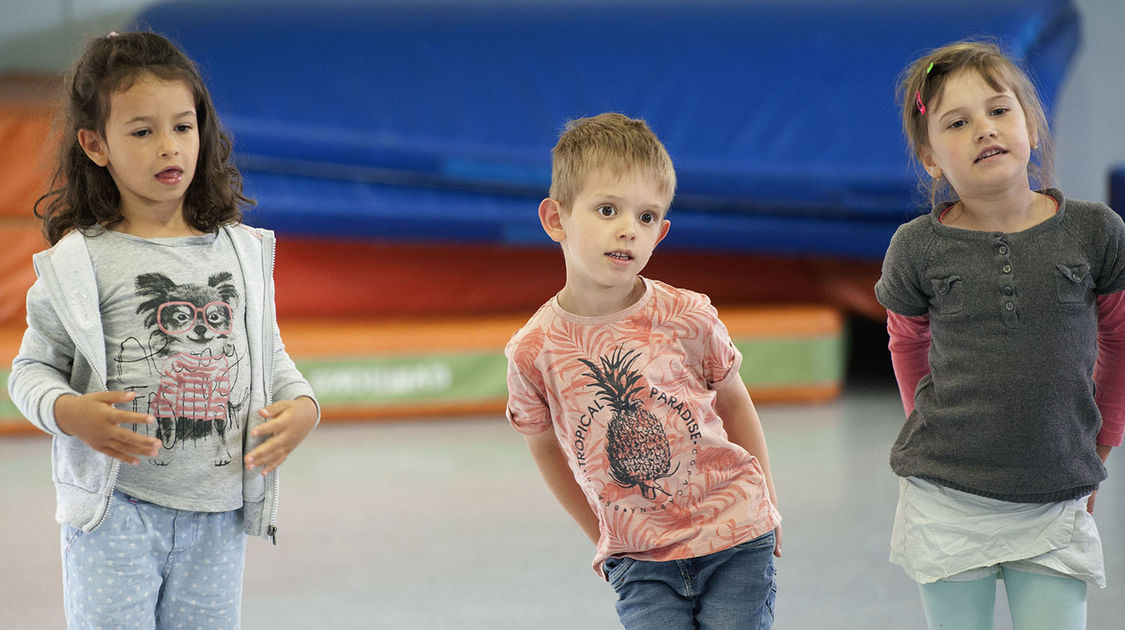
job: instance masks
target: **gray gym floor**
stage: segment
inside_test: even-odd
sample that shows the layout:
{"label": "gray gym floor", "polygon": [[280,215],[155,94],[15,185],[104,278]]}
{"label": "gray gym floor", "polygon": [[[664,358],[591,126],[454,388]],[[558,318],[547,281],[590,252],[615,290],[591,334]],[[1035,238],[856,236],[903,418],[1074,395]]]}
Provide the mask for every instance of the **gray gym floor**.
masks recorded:
{"label": "gray gym floor", "polygon": [[[249,540],[244,599],[244,627],[248,629],[360,628],[480,629],[495,628],[596,630],[618,628],[611,589],[590,571],[591,546],[546,490],[518,434],[499,416],[434,420],[322,425],[283,466],[283,497],[277,548],[259,539]],[[886,464],[889,449],[903,418],[893,384],[850,386],[839,400],[827,404],[762,406],[759,411],[766,429],[784,521],[784,557],[779,560],[777,630],[836,629],[923,629],[924,623],[915,586],[885,558],[898,484]],[[0,629],[63,628],[58,539],[49,469],[49,439],[31,437],[0,440]],[[1089,592],[1090,629],[1125,628],[1125,481],[1116,451],[1110,458],[1110,476],[1099,496],[1097,513],[1111,586]],[[999,612],[997,629],[1011,627],[1003,612]]]}

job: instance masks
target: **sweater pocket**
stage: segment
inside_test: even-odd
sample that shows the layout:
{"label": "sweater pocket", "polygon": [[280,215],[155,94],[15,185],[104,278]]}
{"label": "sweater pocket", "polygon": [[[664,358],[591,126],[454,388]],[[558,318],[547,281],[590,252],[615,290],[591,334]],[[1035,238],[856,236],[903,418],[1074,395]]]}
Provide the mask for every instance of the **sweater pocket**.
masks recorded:
{"label": "sweater pocket", "polygon": [[1055,266],[1059,272],[1056,276],[1056,285],[1058,301],[1065,304],[1085,303],[1092,298],[1093,283],[1088,264],[1082,263],[1069,265],[1060,263]]}
{"label": "sweater pocket", "polygon": [[946,315],[951,315],[961,312],[963,308],[963,281],[960,275],[951,275],[946,277],[932,278],[931,282],[933,291],[931,299],[931,312]]}
{"label": "sweater pocket", "polygon": [[95,451],[76,437],[68,436],[59,436],[52,440],[53,462],[53,480],[58,484],[74,487],[91,494],[101,494],[109,481],[113,461],[107,456]]}

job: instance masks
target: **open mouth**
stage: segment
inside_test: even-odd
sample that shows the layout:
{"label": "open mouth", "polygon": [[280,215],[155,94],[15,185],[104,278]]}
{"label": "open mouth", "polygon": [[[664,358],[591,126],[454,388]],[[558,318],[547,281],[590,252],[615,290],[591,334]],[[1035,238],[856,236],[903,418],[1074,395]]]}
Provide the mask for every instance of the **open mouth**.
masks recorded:
{"label": "open mouth", "polygon": [[974,161],[974,163],[977,163],[988,158],[1007,153],[1007,151],[1003,149],[996,147],[991,147],[981,153]]}
{"label": "open mouth", "polygon": [[159,181],[164,184],[173,185],[180,183],[183,178],[183,170],[177,167],[169,167],[158,172],[155,177]]}
{"label": "open mouth", "polygon": [[627,252],[615,251],[607,252],[606,255],[607,256],[614,259],[624,261],[629,261],[633,260],[633,256]]}

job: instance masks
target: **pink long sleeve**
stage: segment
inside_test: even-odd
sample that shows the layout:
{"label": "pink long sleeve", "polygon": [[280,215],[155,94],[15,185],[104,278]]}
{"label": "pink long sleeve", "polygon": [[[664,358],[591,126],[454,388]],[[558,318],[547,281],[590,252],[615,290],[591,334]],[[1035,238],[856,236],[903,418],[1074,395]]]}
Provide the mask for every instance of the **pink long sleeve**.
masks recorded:
{"label": "pink long sleeve", "polygon": [[919,381],[930,372],[929,353],[931,339],[928,315],[910,317],[887,311],[887,326],[892,363],[906,415],[910,415],[914,408],[914,397]]}
{"label": "pink long sleeve", "polygon": [[1103,425],[1097,437],[1097,445],[1102,446],[1117,447],[1121,445],[1125,427],[1125,291],[1098,297],[1098,354],[1093,377],[1096,391],[1095,400],[1103,419]]}

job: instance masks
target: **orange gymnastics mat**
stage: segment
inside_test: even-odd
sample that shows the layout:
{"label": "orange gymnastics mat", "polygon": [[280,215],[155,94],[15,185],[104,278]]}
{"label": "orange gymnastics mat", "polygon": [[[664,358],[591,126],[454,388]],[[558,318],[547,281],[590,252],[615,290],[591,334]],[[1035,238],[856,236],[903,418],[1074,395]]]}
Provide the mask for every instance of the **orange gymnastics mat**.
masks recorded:
{"label": "orange gymnastics mat", "polygon": [[[502,351],[508,339],[525,321],[524,315],[375,321],[290,319],[282,322],[282,333],[289,352],[318,395],[325,419],[347,421],[488,413],[502,414],[506,397],[506,360]],[[781,306],[718,309],[744,359],[741,374],[757,403],[826,401],[837,396],[842,386],[845,356],[843,319],[837,310],[822,306]],[[0,396],[0,434],[32,432],[34,428],[19,416],[4,387]],[[0,378],[6,384],[8,367],[17,350],[22,328],[0,328]]]}

